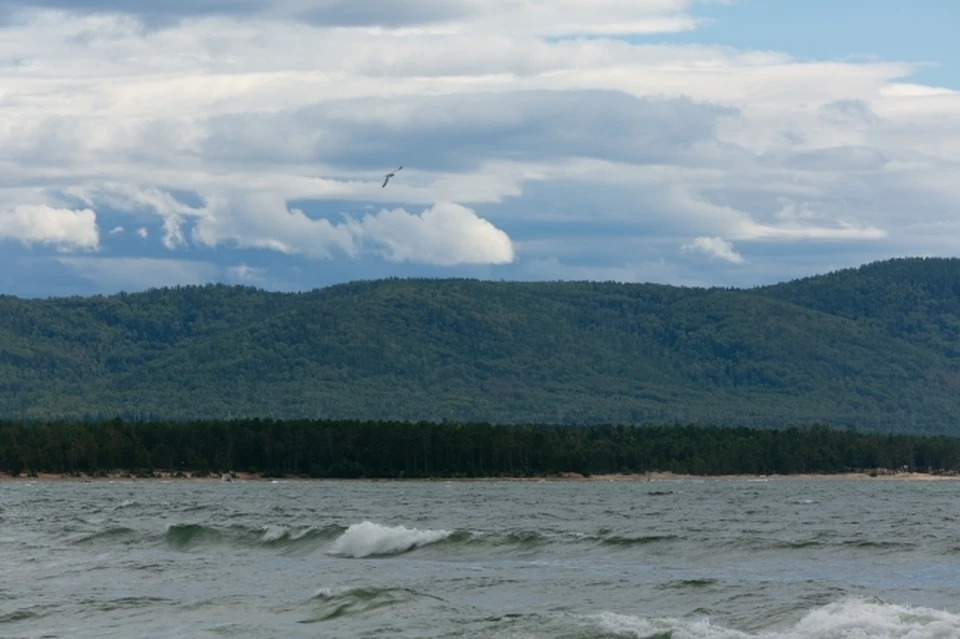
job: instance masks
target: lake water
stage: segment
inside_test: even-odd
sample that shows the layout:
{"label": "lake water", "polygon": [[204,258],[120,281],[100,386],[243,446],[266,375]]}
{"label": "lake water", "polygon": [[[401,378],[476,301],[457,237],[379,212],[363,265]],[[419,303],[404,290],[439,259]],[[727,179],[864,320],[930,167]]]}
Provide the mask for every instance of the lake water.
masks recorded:
{"label": "lake water", "polygon": [[280,637],[521,637],[689,639],[955,639],[960,637],[960,482],[911,482],[872,480],[675,480],[643,481],[465,482],[182,481],[0,482],[0,637]]}

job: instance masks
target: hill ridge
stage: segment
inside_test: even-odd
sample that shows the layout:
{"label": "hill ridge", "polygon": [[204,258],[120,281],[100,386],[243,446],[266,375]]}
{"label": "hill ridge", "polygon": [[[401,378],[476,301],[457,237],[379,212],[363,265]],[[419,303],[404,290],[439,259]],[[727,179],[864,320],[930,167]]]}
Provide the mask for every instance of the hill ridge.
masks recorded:
{"label": "hill ridge", "polygon": [[382,278],[293,293],[219,284],[158,288],[136,293],[35,300],[0,295],[0,418],[133,418],[320,417],[358,419],[449,419],[514,422],[610,423],[688,421],[769,426],[816,422],[893,431],[957,433],[960,414],[960,259],[900,258],[774,285],[742,289],[600,282],[496,282],[466,278]]}

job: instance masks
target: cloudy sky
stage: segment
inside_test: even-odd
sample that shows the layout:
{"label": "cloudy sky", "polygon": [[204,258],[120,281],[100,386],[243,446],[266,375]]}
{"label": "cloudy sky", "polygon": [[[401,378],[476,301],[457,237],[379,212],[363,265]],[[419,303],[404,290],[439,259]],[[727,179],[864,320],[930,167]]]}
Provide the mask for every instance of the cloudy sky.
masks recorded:
{"label": "cloudy sky", "polygon": [[[295,291],[356,279],[392,276],[461,276],[509,280],[580,279],[744,286],[783,280],[895,256],[960,254],[960,4],[954,0],[43,0],[0,0],[0,293],[30,296],[101,293],[216,281]],[[404,166],[384,189],[382,176],[400,165]]]}

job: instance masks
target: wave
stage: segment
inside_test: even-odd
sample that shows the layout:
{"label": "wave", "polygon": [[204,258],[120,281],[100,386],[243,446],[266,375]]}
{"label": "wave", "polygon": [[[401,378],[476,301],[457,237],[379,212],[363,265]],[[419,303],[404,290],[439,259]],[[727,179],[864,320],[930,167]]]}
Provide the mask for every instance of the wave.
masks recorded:
{"label": "wave", "polygon": [[803,540],[779,541],[768,544],[777,549],[800,549],[814,547],[828,549],[835,549],[844,548],[883,551],[904,551],[914,549],[916,545],[908,542],[869,540],[832,540],[820,538]]}
{"label": "wave", "polygon": [[[637,553],[660,552],[679,552],[691,543],[727,549],[763,551],[888,553],[916,549],[910,542],[875,540],[854,537],[840,538],[827,534],[814,534],[807,538],[787,539],[762,533],[723,539],[703,537],[694,529],[676,535],[665,531],[600,528],[593,532],[570,532],[525,528],[493,530],[441,529],[434,530],[365,521],[349,525],[336,523],[321,525],[279,522],[257,525],[232,521],[228,518],[217,523],[180,521],[160,530],[133,528],[110,522],[88,522],[64,531],[68,543],[79,546],[164,546],[177,551],[192,551],[214,546],[263,551],[289,555],[316,552],[351,558],[398,555],[429,546],[436,552],[478,555],[533,555],[554,547],[574,549],[578,552]],[[943,549],[946,554],[956,554],[960,548]]]}
{"label": "wave", "polygon": [[960,636],[960,615],[928,608],[891,604],[875,600],[847,599],[810,611],[790,628],[748,633],[713,624],[709,619],[650,618],[606,612],[585,617],[584,622],[592,626],[604,636],[631,637],[638,639],[946,639]]}
{"label": "wave", "polygon": [[482,553],[490,550],[500,553],[504,552],[513,553],[528,554],[537,552],[556,540],[550,535],[532,530],[521,529],[505,532],[477,531],[474,532],[459,530],[445,540],[444,546],[453,545],[475,549]]}
{"label": "wave", "polygon": [[206,526],[199,524],[174,524],[169,527],[166,533],[165,538],[166,542],[173,548],[178,549],[184,549],[203,544],[214,544],[220,542],[223,537],[222,532],[215,528]]}
{"label": "wave", "polygon": [[666,589],[686,590],[699,589],[713,586],[719,584],[718,580],[709,578],[698,578],[696,579],[690,579],[671,581],[658,586],[659,589],[668,590]]}
{"label": "wave", "polygon": [[319,528],[312,526],[292,528],[280,525],[268,525],[262,529],[262,533],[257,540],[258,544],[271,547],[295,547],[308,544],[313,541],[321,541],[329,539],[343,528],[336,526],[331,526],[323,528]]}
{"label": "wave", "polygon": [[28,608],[20,608],[7,613],[0,614],[0,624],[15,623],[44,616],[41,612],[37,612]]}
{"label": "wave", "polygon": [[140,537],[140,533],[133,529],[121,526],[115,526],[87,534],[74,539],[73,543],[79,545],[95,543],[121,543],[135,541]]}
{"label": "wave", "polygon": [[313,623],[360,615],[376,609],[401,604],[406,604],[423,596],[413,590],[401,588],[354,587],[356,588],[321,588],[308,605],[312,609],[309,617],[300,621],[300,623]]}
{"label": "wave", "polygon": [[308,550],[334,538],[345,529],[339,525],[326,527],[270,525],[255,527],[241,525],[219,526],[196,523],[178,523],[169,525],[164,532],[137,530],[123,526],[110,526],[74,537],[69,541],[75,545],[89,545],[136,544],[151,545],[162,544],[176,550],[187,550],[200,547],[219,545],[247,548],[268,548],[291,552],[299,550]]}
{"label": "wave", "polygon": [[87,599],[79,601],[77,605],[88,611],[109,612],[119,610],[135,609],[163,605],[168,605],[174,602],[170,599],[158,597],[146,596],[137,597],[131,596],[112,599],[103,600],[99,599]]}
{"label": "wave", "polygon": [[915,544],[908,542],[887,541],[879,540],[848,540],[841,543],[845,546],[859,548],[895,550],[907,550],[915,548]]}
{"label": "wave", "polygon": [[917,544],[906,541],[897,541],[854,539],[840,539],[827,534],[816,534],[809,538],[791,539],[786,539],[762,535],[752,535],[731,539],[712,540],[706,539],[705,543],[727,548],[750,550],[792,550],[821,549],[825,551],[850,550],[861,550],[878,552],[907,551],[915,549]]}
{"label": "wave", "polygon": [[355,558],[374,556],[397,555],[428,546],[448,549],[473,549],[480,552],[517,553],[529,554],[537,552],[552,544],[577,544],[599,547],[630,548],[682,539],[674,535],[644,535],[632,536],[611,534],[610,529],[602,529],[597,535],[552,533],[525,529],[509,531],[423,530],[402,526],[388,526],[368,521],[350,526],[327,550],[329,554]]}
{"label": "wave", "polygon": [[427,545],[446,540],[455,533],[447,530],[423,530],[401,526],[387,526],[367,521],[350,526],[341,536],[336,539],[328,550],[329,554],[355,558],[400,554]]}
{"label": "wave", "polygon": [[488,553],[529,554],[539,552],[551,545],[570,545],[623,550],[684,539],[675,535],[663,534],[632,535],[603,528],[594,533],[569,533],[523,529],[488,531],[418,529],[365,521],[347,526],[332,524],[323,526],[271,524],[252,526],[238,523],[222,524],[183,522],[169,524],[164,531],[138,529],[103,523],[98,529],[89,530],[90,522],[83,522],[88,529],[73,536],[69,542],[76,545],[164,545],[173,550],[188,551],[214,546],[269,550],[286,554],[311,552],[323,548],[328,554],[354,558],[400,554],[428,546],[443,547],[447,552],[466,551],[483,554]]}
{"label": "wave", "polygon": [[631,547],[652,544],[680,539],[677,535],[652,535],[630,536],[621,536],[615,535],[599,539],[601,545],[610,546]]}
{"label": "wave", "polygon": [[[503,535],[488,535],[485,539],[490,539],[496,545],[514,545],[522,547],[538,547],[544,545],[550,541],[547,535],[536,531],[526,530],[520,530],[518,531],[512,531]],[[483,540],[485,538],[477,536],[476,540]]]}
{"label": "wave", "polygon": [[293,527],[273,524],[257,527],[250,527],[242,525],[233,525],[226,527],[220,527],[197,524],[175,524],[168,528],[163,538],[170,547],[181,550],[210,545],[229,545],[250,548],[260,547],[283,550],[289,552],[314,549],[344,530],[341,526],[333,525],[319,528],[311,526]]}

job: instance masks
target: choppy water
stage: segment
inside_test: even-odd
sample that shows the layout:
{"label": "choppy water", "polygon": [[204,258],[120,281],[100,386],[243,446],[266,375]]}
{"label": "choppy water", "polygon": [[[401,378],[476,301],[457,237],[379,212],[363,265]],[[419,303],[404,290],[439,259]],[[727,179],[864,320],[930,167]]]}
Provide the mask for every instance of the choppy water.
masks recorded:
{"label": "choppy water", "polygon": [[151,480],[104,482],[8,482],[0,484],[0,637],[523,637],[687,639],[953,639],[960,637],[960,482],[675,480],[638,482],[216,482]]}

